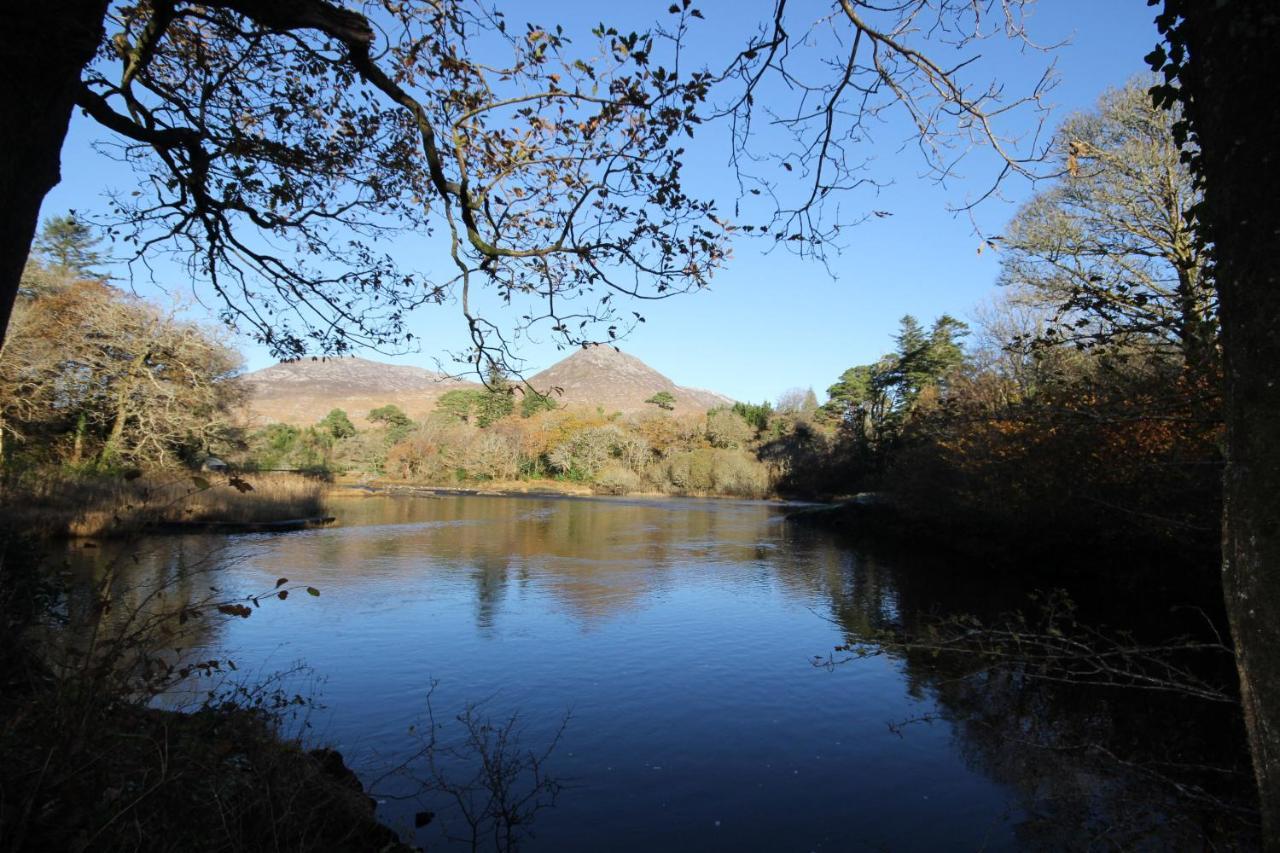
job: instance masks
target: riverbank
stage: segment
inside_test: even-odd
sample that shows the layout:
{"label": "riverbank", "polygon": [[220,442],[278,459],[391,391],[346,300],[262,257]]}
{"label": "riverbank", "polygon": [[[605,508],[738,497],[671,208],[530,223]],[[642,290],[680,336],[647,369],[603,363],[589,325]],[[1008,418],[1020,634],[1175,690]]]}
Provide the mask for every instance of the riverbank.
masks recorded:
{"label": "riverbank", "polygon": [[408,496],[431,497],[458,496],[521,497],[621,497],[643,499],[699,498],[734,500],[749,499],[771,501],[784,500],[777,495],[771,493],[752,498],[745,498],[741,495],[696,491],[629,490],[624,492],[602,489],[597,486],[561,480],[543,479],[515,480],[495,480],[469,487],[346,476],[337,476],[324,495],[333,498],[371,496]]}
{"label": "riverbank", "polygon": [[270,849],[343,853],[411,851],[392,830],[376,821],[375,805],[338,752],[327,749],[308,750],[278,736],[269,716],[260,710],[236,707],[208,708],[189,714],[139,707],[104,696],[102,704],[70,731],[57,724],[68,722],[67,708],[51,707],[52,696],[34,699],[28,694],[20,706],[8,701],[0,715],[0,739],[6,759],[0,772],[0,833],[8,850],[108,850],[141,849],[198,851]]}
{"label": "riverbank", "polygon": [[[376,807],[340,754],[330,749],[310,749],[284,733],[287,721],[303,730],[311,702],[271,679],[237,681],[235,663],[156,651],[199,641],[203,627],[228,615],[213,599],[174,609],[165,605],[163,595],[134,600],[106,579],[90,591],[64,588],[65,574],[49,571],[41,541],[6,524],[0,531],[0,756],[0,847],[7,851],[168,850],[196,851],[267,850],[410,853],[397,834],[377,821]],[[179,687],[191,692],[191,677],[216,674],[221,682],[192,713],[153,707],[153,700]],[[79,623],[64,622],[67,613],[79,614]]]}
{"label": "riverbank", "polygon": [[[1033,529],[1008,523],[999,513],[961,515],[940,513],[898,500],[892,493],[868,491],[841,501],[801,508],[787,515],[787,522],[836,532],[855,542],[927,552],[951,559],[954,566],[968,566],[978,573],[1035,571],[1049,579],[1093,573],[1107,574],[1117,581],[1143,582],[1152,576],[1165,583],[1178,574],[1177,582],[1190,581],[1197,590],[1203,587],[1205,599],[1217,603],[1220,596],[1218,573],[1221,558],[1216,539],[1210,535],[1196,538],[1154,538],[1147,531],[1119,526],[1108,530],[1082,530],[1048,518]],[[1123,573],[1115,573],[1116,566],[1126,567]]]}
{"label": "riverbank", "polygon": [[29,530],[48,537],[121,538],[145,532],[172,530],[216,529],[216,533],[275,528],[290,529],[318,523],[329,517],[324,504],[327,485],[324,480],[295,473],[234,474],[164,470],[147,473],[132,471],[111,474],[42,470],[5,484],[0,493],[0,506],[16,529]]}
{"label": "riverbank", "polygon": [[537,480],[497,480],[470,487],[449,486],[425,483],[339,475],[326,489],[325,496],[333,498],[355,497],[392,496],[441,497],[446,496],[562,496],[583,497],[599,494],[588,486],[571,482],[541,479]]}

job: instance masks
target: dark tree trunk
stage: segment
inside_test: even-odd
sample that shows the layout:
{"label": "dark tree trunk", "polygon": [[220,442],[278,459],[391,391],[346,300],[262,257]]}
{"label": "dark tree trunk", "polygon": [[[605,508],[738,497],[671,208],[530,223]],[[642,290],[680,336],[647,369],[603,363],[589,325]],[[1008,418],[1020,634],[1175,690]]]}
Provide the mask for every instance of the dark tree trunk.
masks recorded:
{"label": "dark tree trunk", "polygon": [[47,192],[60,181],[60,156],[82,71],[101,41],[107,0],[30,0],[6,3],[0,14],[0,342],[4,335],[39,218],[40,206]]}
{"label": "dark tree trunk", "polygon": [[1259,788],[1267,849],[1280,849],[1280,280],[1280,114],[1276,52],[1280,43],[1280,11],[1272,0],[1197,1],[1181,3],[1189,60],[1181,75],[1188,119],[1199,140],[1205,195],[1200,218],[1212,247],[1213,270],[1219,293],[1224,368],[1228,459],[1224,487],[1224,589],[1235,644],[1245,717]]}

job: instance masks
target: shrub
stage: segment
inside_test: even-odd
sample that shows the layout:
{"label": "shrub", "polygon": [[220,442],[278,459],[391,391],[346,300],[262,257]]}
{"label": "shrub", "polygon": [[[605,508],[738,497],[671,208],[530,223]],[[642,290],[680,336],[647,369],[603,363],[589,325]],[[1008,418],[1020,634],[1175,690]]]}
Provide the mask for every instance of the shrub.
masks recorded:
{"label": "shrub", "polygon": [[585,479],[593,479],[600,470],[608,464],[610,460],[621,457],[623,445],[628,445],[630,437],[618,426],[611,424],[603,426],[591,427],[581,430],[553,449],[548,456],[548,461],[553,469],[563,474],[570,475],[576,474]]}
{"label": "shrub", "polygon": [[728,409],[719,409],[707,413],[706,437],[712,447],[726,449],[745,447],[754,436],[755,431],[742,416]]}
{"label": "shrub", "polygon": [[611,495],[624,495],[635,491],[641,486],[641,479],[637,474],[628,468],[621,466],[615,465],[606,468],[599,474],[593,484],[593,488],[597,493]]}
{"label": "shrub", "polygon": [[649,476],[661,488],[692,494],[717,494],[744,497],[761,497],[769,492],[769,477],[764,465],[740,451],[704,448],[675,454],[650,469]]}
{"label": "shrub", "polygon": [[471,478],[500,480],[514,478],[519,470],[519,445],[513,438],[505,434],[491,430],[485,430],[472,437],[463,455],[463,465]]}

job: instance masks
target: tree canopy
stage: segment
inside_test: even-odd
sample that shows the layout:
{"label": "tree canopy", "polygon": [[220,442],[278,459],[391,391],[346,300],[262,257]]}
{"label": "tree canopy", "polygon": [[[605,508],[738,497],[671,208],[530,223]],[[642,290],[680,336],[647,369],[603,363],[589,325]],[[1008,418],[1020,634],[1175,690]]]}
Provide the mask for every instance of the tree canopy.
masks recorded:
{"label": "tree canopy", "polygon": [[49,283],[31,287],[19,302],[0,359],[0,445],[8,455],[18,451],[46,460],[113,465],[120,462],[169,463],[178,460],[191,461],[228,438],[231,411],[241,399],[242,391],[233,379],[240,369],[240,357],[208,331],[127,294],[99,280],[86,280],[32,267],[31,274]]}
{"label": "tree canopy", "polygon": [[663,410],[674,410],[676,401],[674,395],[667,391],[659,391],[654,394],[645,400],[646,403],[651,404]]}
{"label": "tree canopy", "polygon": [[63,275],[77,276],[83,278],[96,278],[100,275],[94,268],[105,260],[97,248],[102,239],[90,226],[72,213],[47,219],[34,245],[35,250],[53,270]]}
{"label": "tree canopy", "polygon": [[[472,335],[471,360],[479,367],[509,355],[502,328],[475,308],[480,287],[524,306],[517,325],[543,323],[569,344],[594,334],[616,337],[626,325],[610,304],[613,295],[661,296],[702,286],[725,257],[728,231],[710,204],[682,192],[680,135],[691,133],[709,86],[709,73],[676,73],[669,43],[655,34],[598,27],[582,50],[556,25],[509,26],[504,16],[476,3],[362,3],[356,12],[322,0],[283,4],[254,0],[165,2],[110,5],[101,59],[86,68],[75,101],[88,115],[125,140],[119,155],[139,169],[138,193],[114,197],[116,232],[141,258],[163,246],[183,253],[223,299],[223,315],[287,358],[312,349],[338,353],[362,344],[397,348],[411,343],[405,312],[423,303],[457,299]],[[452,260],[453,272],[431,279],[398,263],[389,244],[413,235],[438,237]]]}
{"label": "tree canopy", "polygon": [[1172,132],[1179,113],[1155,107],[1148,91],[1155,80],[1141,77],[1103,95],[1096,109],[1072,116],[1060,127],[1055,155],[1063,165],[1061,178],[1022,207],[1002,236],[1002,284],[1025,290],[1052,309],[1053,322],[1046,332],[1054,338],[1086,346],[1153,345],[1176,352],[1188,365],[1205,367],[1215,359],[1217,301],[1189,212],[1201,197]]}

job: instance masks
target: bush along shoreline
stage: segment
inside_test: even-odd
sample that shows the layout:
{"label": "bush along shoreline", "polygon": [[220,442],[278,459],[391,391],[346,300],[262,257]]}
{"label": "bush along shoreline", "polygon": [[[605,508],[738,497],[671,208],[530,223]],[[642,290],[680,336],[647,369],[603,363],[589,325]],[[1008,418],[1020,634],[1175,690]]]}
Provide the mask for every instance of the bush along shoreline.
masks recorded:
{"label": "bush along shoreline", "polygon": [[[153,850],[191,851],[285,849],[305,851],[411,851],[393,831],[376,820],[375,805],[339,753],[330,749],[309,749],[284,732],[304,719],[311,701],[284,689],[284,677],[250,685],[235,680],[232,660],[190,660],[174,649],[199,644],[200,631],[217,619],[246,618],[259,600],[284,599],[290,591],[321,594],[283,582],[252,597],[253,607],[212,594],[198,602],[148,593],[128,608],[107,564],[87,601],[80,590],[73,603],[55,582],[38,541],[9,529],[0,531],[0,754],[0,843],[8,851]],[[221,685],[190,711],[157,708],[156,699],[196,683]]]}

